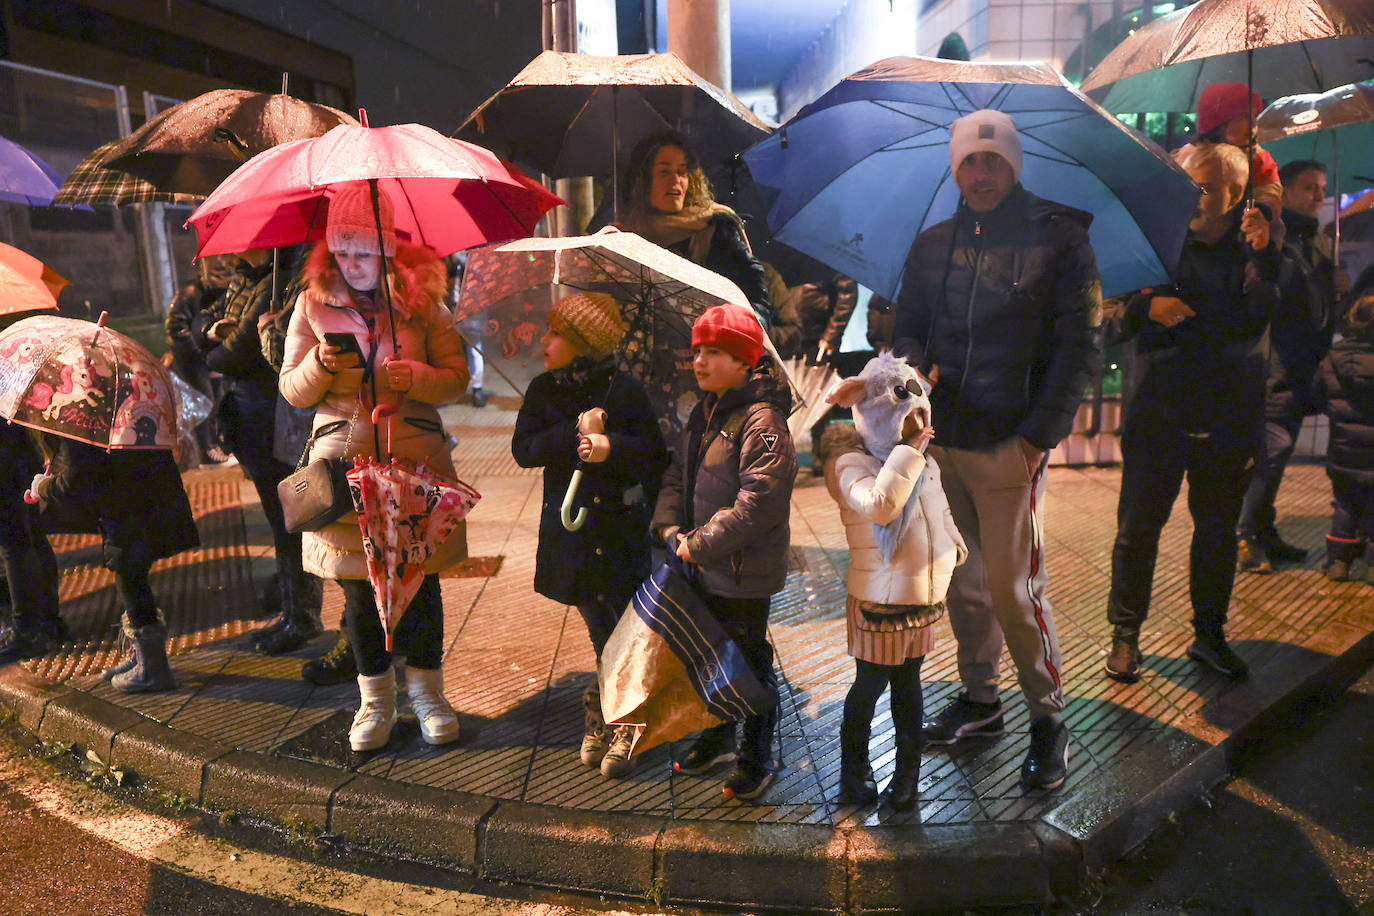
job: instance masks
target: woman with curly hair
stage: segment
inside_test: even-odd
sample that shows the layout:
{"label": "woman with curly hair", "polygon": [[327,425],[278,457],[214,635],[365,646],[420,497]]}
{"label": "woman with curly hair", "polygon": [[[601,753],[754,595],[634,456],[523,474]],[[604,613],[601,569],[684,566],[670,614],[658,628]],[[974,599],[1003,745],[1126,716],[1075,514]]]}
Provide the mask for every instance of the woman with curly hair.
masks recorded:
{"label": "woman with curly hair", "polygon": [[621,187],[623,199],[618,225],[729,279],[740,288],[766,327],[772,319],[763,266],[751,251],[740,217],[729,207],[714,201],[708,180],[680,134],[669,132],[648,137],[637,145],[629,158],[628,177]]}

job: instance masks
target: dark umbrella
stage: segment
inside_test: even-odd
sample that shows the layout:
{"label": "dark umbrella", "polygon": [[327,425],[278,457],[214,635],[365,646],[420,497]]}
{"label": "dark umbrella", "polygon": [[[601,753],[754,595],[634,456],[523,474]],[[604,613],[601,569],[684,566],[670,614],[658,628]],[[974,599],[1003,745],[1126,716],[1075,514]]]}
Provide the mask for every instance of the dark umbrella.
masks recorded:
{"label": "dark umbrella", "polygon": [[115,140],[102,145],[83,158],[61,184],[53,199],[53,204],[75,206],[91,204],[121,205],[153,202],[176,203],[194,203],[198,196],[160,190],[148,181],[120,169],[110,168],[102,164],[109,151],[121,141]]}
{"label": "dark umbrella", "polygon": [[557,178],[616,175],[619,157],[644,136],[669,130],[681,132],[705,167],[714,168],[768,133],[772,126],[758,117],[734,95],[702,78],[672,53],[602,56],[545,51],[470,115],[454,135],[496,149],[501,154]]}
{"label": "dark umbrella", "polygon": [[922,230],[951,216],[960,197],[947,158],[951,122],[977,109],[999,109],[1015,118],[1024,153],[1022,181],[1029,190],[1092,214],[1091,236],[1106,296],[1166,282],[1175,267],[1199,190],[1158,146],[1126,127],[1076,90],[1049,66],[1033,63],[973,63],[902,56],[881,61],[847,77],[743,156],[769,207],[767,218],[777,240],[807,253],[891,300],[895,298],[910,244]]}
{"label": "dark umbrella", "polygon": [[61,178],[46,162],[24,147],[0,136],[0,201],[34,205],[47,205],[51,202],[61,182]]}
{"label": "dark umbrella", "polygon": [[1121,42],[1086,78],[1080,88],[1112,112],[1194,111],[1201,90],[1214,82],[1245,82],[1264,97],[1322,91],[1374,76],[1374,4],[1361,0],[1205,0],[1147,23]]}
{"label": "dark umbrella", "polygon": [[287,142],[321,136],[336,125],[358,123],[353,117],[329,106],[306,102],[284,94],[273,94],[220,88],[165,109],[127,137],[112,145],[100,164],[143,178],[161,190],[205,196],[211,193],[236,167],[259,152]]}

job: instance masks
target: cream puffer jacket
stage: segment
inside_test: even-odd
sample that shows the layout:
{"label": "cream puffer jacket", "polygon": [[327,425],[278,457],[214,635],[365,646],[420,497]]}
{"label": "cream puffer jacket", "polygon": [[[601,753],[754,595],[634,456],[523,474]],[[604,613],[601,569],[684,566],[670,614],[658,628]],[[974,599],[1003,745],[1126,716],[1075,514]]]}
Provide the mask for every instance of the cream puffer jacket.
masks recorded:
{"label": "cream puffer jacket", "polygon": [[[910,446],[897,444],[885,463],[866,451],[857,432],[846,424],[831,424],[823,440],[825,479],[828,490],[839,506],[850,551],[847,590],[858,599],[886,604],[929,605],[944,601],[954,568],[965,560],[968,549],[955,525],[942,487],[938,465]],[[898,517],[923,470],[927,471],[906,536],[896,545],[890,562],[884,564],[874,532],[874,524],[885,525]]]}
{"label": "cream puffer jacket", "polygon": [[[387,450],[389,426],[391,454],[423,465],[442,476],[456,475],[436,405],[456,400],[465,391],[469,376],[462,341],[443,302],[447,279],[443,263],[426,249],[403,244],[388,264],[400,357],[423,364],[414,374],[412,386],[404,395],[387,389],[385,370],[377,373],[378,402],[400,405],[396,413],[380,424],[381,449]],[[309,457],[374,456],[373,426],[369,407],[358,400],[363,368],[346,369],[332,375],[320,362],[316,349],[328,331],[354,333],[364,354],[377,350],[372,360],[379,367],[393,351],[391,323],[383,299],[370,314],[373,324],[359,311],[324,244],[314,249],[303,272],[307,283],[296,300],[288,331],[279,386],[284,399],[298,407],[317,407],[314,430],[337,420],[352,421],[352,434],[345,428],[320,437]],[[304,568],[313,574],[332,579],[366,579],[366,560],[356,514],[351,512],[319,531],[303,534]],[[467,557],[465,526],[461,523],[424,566],[425,573],[436,573]]]}

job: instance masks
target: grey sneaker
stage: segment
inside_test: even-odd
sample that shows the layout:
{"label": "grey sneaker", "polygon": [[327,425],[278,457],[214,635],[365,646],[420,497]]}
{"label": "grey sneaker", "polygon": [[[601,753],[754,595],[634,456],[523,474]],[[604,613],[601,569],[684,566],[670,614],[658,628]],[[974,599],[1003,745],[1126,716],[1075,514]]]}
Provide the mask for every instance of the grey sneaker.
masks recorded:
{"label": "grey sneaker", "polygon": [[929,744],[946,745],[953,744],[964,738],[1001,735],[1004,729],[1003,716],[1000,700],[992,703],[982,703],[970,700],[966,693],[961,693],[939,713],[933,722],[927,722],[924,727],[924,739]]}
{"label": "grey sneaker", "polygon": [[629,774],[635,767],[631,755],[635,735],[634,726],[616,726],[612,735],[609,748],[601,760],[600,767],[602,775],[611,778],[621,778]]}
{"label": "grey sneaker", "polygon": [[597,690],[588,689],[584,694],[584,706],[585,728],[580,750],[580,759],[583,764],[592,768],[599,767],[610,746],[611,737],[602,716],[599,694]]}

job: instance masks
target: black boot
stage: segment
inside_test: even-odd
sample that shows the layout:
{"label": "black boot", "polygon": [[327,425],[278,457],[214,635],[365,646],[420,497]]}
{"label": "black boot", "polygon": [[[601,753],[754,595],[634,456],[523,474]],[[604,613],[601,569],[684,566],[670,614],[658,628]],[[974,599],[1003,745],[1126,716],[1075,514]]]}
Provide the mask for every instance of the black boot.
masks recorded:
{"label": "black boot", "polygon": [[1105,665],[1105,673],[1110,677],[1123,683],[1133,683],[1139,680],[1142,657],[1138,647],[1139,629],[1132,627],[1117,625],[1114,629],[1111,647]]}
{"label": "black boot", "polygon": [[883,803],[898,811],[909,811],[916,806],[920,776],[921,752],[925,744],[923,693],[920,677],[922,658],[911,658],[893,670],[890,685],[890,701],[895,734],[896,760],[894,774],[880,798]]}
{"label": "black boot", "polygon": [[739,756],[734,767],[723,784],[723,793],[726,797],[752,801],[758,799],[776,778],[778,769],[773,750],[773,737],[778,721],[777,707],[773,706],[764,713],[746,717],[743,724]]}
{"label": "black boot", "polygon": [[1346,581],[1349,577],[1351,564],[1359,557],[1363,547],[1362,541],[1336,538],[1329,535],[1326,538],[1326,556],[1322,569],[1323,574],[1332,581]]}
{"label": "black boot", "polygon": [[278,575],[281,615],[274,623],[254,634],[253,645],[257,651],[271,655],[286,653],[300,647],[322,632],[320,617],[323,589],[321,580],[299,570],[292,571],[280,570]]}
{"label": "black boot", "polygon": [[123,620],[124,636],[132,648],[131,665],[109,677],[112,687],[125,693],[152,692],[174,689],[177,685],[169,665],[166,648],[167,628],[159,611],[155,622],[136,627],[132,626],[126,613]]}
{"label": "black boot", "polygon": [[341,634],[336,644],[320,658],[306,663],[301,671],[303,679],[313,684],[321,686],[340,684],[353,681],[359,676],[351,648],[346,636]]}
{"label": "black boot", "polygon": [[1265,551],[1273,564],[1295,564],[1304,562],[1307,557],[1308,551],[1284,540],[1275,528],[1271,528],[1261,533],[1260,539]]}
{"label": "black boot", "polygon": [[838,804],[871,805],[878,801],[878,793],[870,760],[869,749],[871,722],[851,722],[847,716],[841,725],[840,737],[841,749],[840,790],[835,800]]}
{"label": "black boot", "polygon": [[674,761],[673,767],[676,772],[686,775],[697,775],[705,773],[724,763],[733,761],[737,757],[736,725],[733,721],[704,730],[681,760]]}

